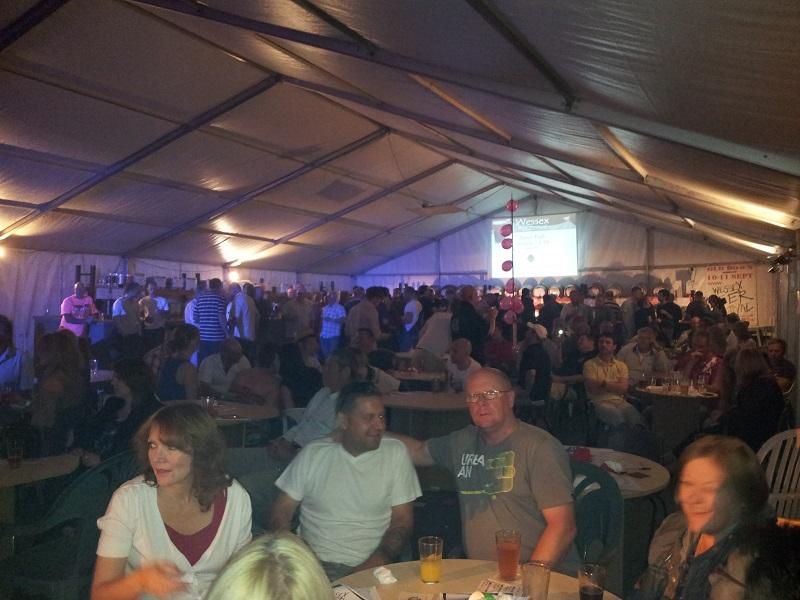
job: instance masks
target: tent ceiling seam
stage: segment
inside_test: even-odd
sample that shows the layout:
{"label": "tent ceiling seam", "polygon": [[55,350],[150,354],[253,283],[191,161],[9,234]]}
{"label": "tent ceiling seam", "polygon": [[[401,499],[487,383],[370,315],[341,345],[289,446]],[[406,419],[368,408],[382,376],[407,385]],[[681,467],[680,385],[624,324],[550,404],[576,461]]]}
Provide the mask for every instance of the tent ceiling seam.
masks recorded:
{"label": "tent ceiling seam", "polygon": [[91,178],[45,204],[36,215],[22,219],[5,228],[0,234],[0,239],[4,239],[20,228],[34,221],[51,210],[67,202],[78,195],[94,187],[130,166],[178,139],[197,129],[205,123],[230,110],[265,91],[273,86],[279,81],[279,77],[273,75],[261,81],[202,113],[190,121],[163,135],[147,145],[124,158],[108,166]]}
{"label": "tent ceiling seam", "polygon": [[300,228],[279,238],[275,243],[256,252],[255,255],[265,252],[269,249],[308,232],[323,226],[349,213],[364,207],[386,196],[390,195],[399,189],[415,183],[438,172],[447,168],[453,164],[453,161],[444,161],[444,162],[377,192],[352,205],[331,214],[324,218]]}
{"label": "tent ceiling seam", "polygon": [[[339,256],[350,253],[376,240],[396,232],[400,229],[415,225],[426,219],[432,217],[418,217],[412,219],[408,222],[395,226],[391,227],[372,237],[358,242],[336,252],[337,253],[327,259],[336,258]],[[493,183],[453,201],[445,204],[450,205],[456,205],[478,196],[498,187],[503,187],[505,185],[495,180]],[[312,268],[324,261],[317,261],[304,268]]]}
{"label": "tent ceiling seam", "polygon": [[193,7],[180,0],[128,0],[153,6],[296,42],[305,45],[375,63],[404,72],[412,72],[546,110],[573,117],[587,119],[664,140],[793,175],[800,176],[800,159],[740,144],[694,131],[686,130],[615,110],[585,102],[577,103],[569,112],[564,108],[562,96],[556,93],[506,84],[426,63],[380,49],[371,54],[366,53],[356,44],[258,21],[205,6]]}
{"label": "tent ceiling seam", "polygon": [[200,223],[216,218],[238,206],[247,202],[264,193],[291,181],[327,163],[365,146],[387,135],[388,130],[384,128],[375,131],[355,141],[295,170],[285,175],[260,186],[240,196],[234,198],[222,206],[207,212],[171,230],[165,234],[157,237],[129,250],[126,254],[132,255],[140,252],[144,249],[191,229]]}

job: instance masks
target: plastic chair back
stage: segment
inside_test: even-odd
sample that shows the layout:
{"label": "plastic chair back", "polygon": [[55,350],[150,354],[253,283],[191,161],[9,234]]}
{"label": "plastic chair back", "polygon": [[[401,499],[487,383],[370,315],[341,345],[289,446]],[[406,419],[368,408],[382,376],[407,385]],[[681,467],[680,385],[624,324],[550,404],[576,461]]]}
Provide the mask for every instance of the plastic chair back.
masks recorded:
{"label": "plastic chair back", "polygon": [[96,520],[104,514],[112,494],[119,485],[136,474],[133,452],[128,451],[110,458],[80,475],[57,498],[48,512],[40,521],[29,525],[8,528],[0,533],[4,537],[9,537],[17,548],[14,555],[0,564],[0,578],[13,588],[44,595],[50,598],[80,598],[84,596],[91,579],[99,535]]}
{"label": "plastic chair back", "polygon": [[571,461],[573,476],[573,491],[577,529],[575,542],[581,559],[608,565],[620,546],[624,519],[623,499],[616,481],[606,472],[590,463]]}
{"label": "plastic chair back", "polygon": [[776,511],[776,516],[789,519],[800,519],[800,429],[793,429],[776,434],[766,441],[757,454],[759,460],[764,468],[770,491],[769,499]]}

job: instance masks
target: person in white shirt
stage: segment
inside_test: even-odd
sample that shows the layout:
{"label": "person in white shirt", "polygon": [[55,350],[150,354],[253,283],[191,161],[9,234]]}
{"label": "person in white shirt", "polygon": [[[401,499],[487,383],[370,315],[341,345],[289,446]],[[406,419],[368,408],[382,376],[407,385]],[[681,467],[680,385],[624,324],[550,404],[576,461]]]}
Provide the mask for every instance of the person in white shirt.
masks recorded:
{"label": "person in white shirt", "polygon": [[422,324],[421,317],[422,309],[422,305],[417,298],[416,290],[409,286],[404,289],[403,296],[405,301],[403,321],[404,329],[401,333],[398,346],[399,351],[403,352],[408,351],[415,347]]}
{"label": "person in white shirt", "polygon": [[267,447],[270,456],[275,460],[290,461],[300,449],[313,441],[329,435],[335,426],[336,404],[340,390],[353,380],[363,380],[367,373],[367,364],[366,357],[361,351],[351,348],[339,348],[326,362],[323,369],[323,387],[311,398],[300,421],[280,437],[271,441]]}
{"label": "person in white shirt", "polygon": [[448,380],[451,391],[460,392],[464,390],[464,383],[468,376],[474,372],[480,370],[481,365],[470,356],[472,350],[471,343],[466,338],[460,338],[453,341],[450,346],[450,354],[446,361],[446,369],[448,376]]}
{"label": "person in white shirt", "polygon": [[178,403],[161,409],[145,422],[135,440],[135,447],[143,474],[122,485],[113,495],[105,515],[96,522],[100,532],[91,596],[93,600],[131,600],[157,598],[188,600],[203,598],[217,575],[233,555],[251,540],[251,504],[245,489],[222,470],[225,442],[215,422],[202,407],[194,404]]}
{"label": "person in white shirt", "polygon": [[32,385],[33,366],[29,356],[14,346],[13,324],[10,319],[4,315],[0,315],[0,387],[5,388],[5,393],[10,395],[20,391],[27,391],[31,389]]}
{"label": "person in white shirt", "polygon": [[334,435],[306,446],[277,480],[276,485],[281,491],[273,505],[270,526],[273,531],[286,531],[290,529],[295,512],[300,509],[300,534],[319,558],[327,574],[332,580],[362,569],[370,569],[395,561],[406,546],[413,529],[413,501],[421,495],[421,489],[407,450],[401,441],[385,437],[385,410],[378,390],[369,383],[352,383],[341,391],[337,413],[337,430]]}
{"label": "person in white shirt", "polygon": [[449,311],[449,302],[443,299],[437,299],[433,305],[434,312],[422,327],[414,354],[414,365],[425,371],[444,371],[444,363],[442,358],[449,348],[451,341],[451,323],[452,315]]}
{"label": "person in white shirt", "polygon": [[240,343],[234,338],[229,338],[222,342],[220,352],[206,357],[201,363],[199,369],[199,377],[201,393],[213,395],[218,394],[223,395],[227,393],[230,386],[238,373],[251,368],[249,360],[244,356]]}
{"label": "person in white shirt", "polygon": [[254,289],[251,283],[241,284],[232,282],[229,287],[229,295],[231,299],[226,306],[226,317],[233,334],[239,341],[245,354],[251,362],[255,359],[256,329],[259,313],[255,301],[248,292],[249,287]]}

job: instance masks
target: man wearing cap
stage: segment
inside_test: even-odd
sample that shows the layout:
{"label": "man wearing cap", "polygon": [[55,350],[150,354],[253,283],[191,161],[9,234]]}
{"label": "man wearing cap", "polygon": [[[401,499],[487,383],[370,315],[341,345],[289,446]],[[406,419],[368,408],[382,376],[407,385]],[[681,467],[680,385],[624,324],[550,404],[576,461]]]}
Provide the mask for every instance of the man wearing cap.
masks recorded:
{"label": "man wearing cap", "polygon": [[322,372],[322,365],[319,360],[320,344],[319,339],[314,331],[308,327],[298,331],[296,335],[295,342],[301,354],[305,366],[315,369]]}
{"label": "man wearing cap", "polygon": [[573,542],[576,532],[572,493],[572,475],[567,454],[558,440],[545,431],[517,420],[514,414],[514,392],[507,376],[496,369],[482,368],[467,379],[465,386],[465,398],[473,425],[438,438],[422,441],[392,433],[406,444],[414,464],[418,466],[440,465],[451,471],[455,477],[459,495],[462,533],[469,559],[497,560],[493,541],[496,530],[513,529],[521,532],[522,540],[520,559],[524,562],[535,560],[561,564],[561,569],[568,570],[579,563]]}

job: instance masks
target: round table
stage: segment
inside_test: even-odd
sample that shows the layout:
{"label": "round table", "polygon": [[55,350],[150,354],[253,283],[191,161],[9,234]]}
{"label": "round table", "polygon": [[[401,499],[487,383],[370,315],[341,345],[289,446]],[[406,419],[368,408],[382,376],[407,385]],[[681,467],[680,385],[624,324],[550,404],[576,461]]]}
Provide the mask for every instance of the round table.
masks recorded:
{"label": "round table", "polygon": [[14,523],[15,503],[14,487],[57,477],[71,473],[77,469],[80,464],[80,457],[75,454],[63,454],[59,455],[41,458],[24,458],[20,467],[13,469],[9,467],[6,459],[0,459],[0,523],[5,524]]}
{"label": "round table", "polygon": [[663,386],[636,387],[635,394],[649,410],[651,421],[651,430],[663,440],[663,452],[670,451],[698,430],[704,415],[718,402],[718,395],[710,392],[682,394],[676,391],[668,390]]}
{"label": "round table", "polygon": [[[387,566],[398,580],[395,584],[381,585],[373,575],[371,569],[363,570],[335,581],[354,588],[368,588],[373,586],[377,589],[380,600],[397,600],[401,592],[424,593],[470,594],[475,591],[482,580],[497,577],[497,562],[491,561],[456,559],[444,559],[441,580],[436,584],[424,584],[419,577],[419,561],[414,561],[391,564]],[[553,600],[578,600],[578,579],[552,571],[550,578],[548,599]],[[619,600],[619,598],[606,590],[604,600]]]}
{"label": "round table", "polygon": [[623,472],[617,473],[608,469],[604,469],[614,478],[618,485],[622,496],[625,500],[650,496],[666,488],[670,480],[670,475],[666,468],[659,464],[646,458],[632,454],[609,449],[589,447],[591,455],[589,462],[598,467],[603,468],[603,464],[609,460],[620,464]]}
{"label": "round table", "polygon": [[439,371],[427,371],[405,370],[390,370],[386,372],[397,380],[404,381],[408,381],[431,382],[437,380],[446,381],[446,373]]}

